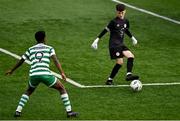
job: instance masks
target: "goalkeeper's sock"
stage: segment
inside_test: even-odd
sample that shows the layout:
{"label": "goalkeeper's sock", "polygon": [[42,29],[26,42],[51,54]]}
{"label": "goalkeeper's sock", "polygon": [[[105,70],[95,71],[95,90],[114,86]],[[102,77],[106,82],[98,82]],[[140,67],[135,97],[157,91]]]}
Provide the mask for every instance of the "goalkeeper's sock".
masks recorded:
{"label": "goalkeeper's sock", "polygon": [[109,78],[113,79],[121,67],[121,65],[120,64],[116,64],[113,69],[111,73]]}
{"label": "goalkeeper's sock", "polygon": [[127,63],[127,72],[130,73],[132,72],[133,64],[134,58],[128,58]]}
{"label": "goalkeeper's sock", "polygon": [[25,94],[23,94],[20,99],[19,103],[16,110],[17,112],[21,112],[23,108],[29,99],[29,96]]}
{"label": "goalkeeper's sock", "polygon": [[70,101],[67,93],[64,94],[63,95],[62,93],[61,98],[64,104],[66,111],[67,112],[68,112],[72,111]]}

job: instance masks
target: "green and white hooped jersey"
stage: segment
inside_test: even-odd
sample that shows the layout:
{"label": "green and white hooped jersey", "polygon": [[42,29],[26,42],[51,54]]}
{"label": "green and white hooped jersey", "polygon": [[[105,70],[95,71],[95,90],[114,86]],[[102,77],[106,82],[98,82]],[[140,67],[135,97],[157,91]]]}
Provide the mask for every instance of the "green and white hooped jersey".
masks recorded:
{"label": "green and white hooped jersey", "polygon": [[53,55],[55,55],[55,51],[53,47],[46,45],[42,43],[35,45],[29,48],[22,57],[25,60],[29,60],[31,63],[31,67],[29,72],[29,76],[44,75],[52,75],[49,68],[50,61],[50,57]]}

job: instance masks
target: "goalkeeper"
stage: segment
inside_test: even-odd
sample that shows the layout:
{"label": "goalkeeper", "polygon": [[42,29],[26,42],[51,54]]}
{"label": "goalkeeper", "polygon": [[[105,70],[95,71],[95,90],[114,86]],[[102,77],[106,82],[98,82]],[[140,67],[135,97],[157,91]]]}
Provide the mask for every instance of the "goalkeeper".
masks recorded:
{"label": "goalkeeper", "polygon": [[123,63],[123,57],[126,57],[127,59],[127,69],[126,80],[128,81],[136,79],[139,79],[139,76],[135,75],[132,74],[133,65],[134,57],[133,53],[127,48],[123,41],[124,41],[124,33],[128,35],[132,40],[133,45],[135,45],[137,44],[137,40],[135,38],[131,33],[129,30],[129,21],[126,19],[125,18],[126,9],[124,4],[117,4],[116,6],[116,10],[117,16],[112,20],[109,23],[105,28],[98,36],[91,45],[95,50],[98,49],[98,45],[99,39],[103,36],[108,32],[110,32],[109,46],[109,50],[111,59],[115,59],[116,61],[116,63],[109,77],[106,82],[106,85],[111,85],[113,84],[113,80],[115,76],[121,67]]}

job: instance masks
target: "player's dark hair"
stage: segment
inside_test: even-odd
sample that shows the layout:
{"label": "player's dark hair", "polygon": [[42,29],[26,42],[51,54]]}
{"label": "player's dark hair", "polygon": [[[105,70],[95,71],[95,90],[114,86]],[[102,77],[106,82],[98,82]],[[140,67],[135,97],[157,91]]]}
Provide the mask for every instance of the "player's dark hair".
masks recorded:
{"label": "player's dark hair", "polygon": [[117,4],[116,6],[116,10],[121,12],[125,10],[126,8],[124,4]]}
{"label": "player's dark hair", "polygon": [[39,31],[35,33],[35,38],[38,43],[43,42],[44,42],[44,39],[46,35],[45,36],[45,31]]}

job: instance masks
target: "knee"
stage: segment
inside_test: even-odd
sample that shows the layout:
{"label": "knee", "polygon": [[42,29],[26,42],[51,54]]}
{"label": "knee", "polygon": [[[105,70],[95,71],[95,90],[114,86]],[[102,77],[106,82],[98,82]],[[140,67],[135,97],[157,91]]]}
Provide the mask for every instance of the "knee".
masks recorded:
{"label": "knee", "polygon": [[34,92],[35,88],[33,88],[29,87],[26,91],[25,94],[29,96]]}
{"label": "knee", "polygon": [[123,60],[118,60],[117,59],[116,64],[123,65]]}
{"label": "knee", "polygon": [[123,65],[123,62],[116,62],[116,64]]}
{"label": "knee", "polygon": [[133,60],[135,56],[132,54],[131,54],[126,58],[133,58]]}
{"label": "knee", "polygon": [[60,86],[58,86],[57,89],[58,90],[61,92],[66,92],[66,89],[64,87]]}
{"label": "knee", "polygon": [[59,87],[58,90],[60,93],[61,94],[67,93],[66,89],[61,87]]}
{"label": "knee", "polygon": [[66,93],[66,90],[64,86],[58,81],[57,82],[54,87],[54,88],[60,92],[61,94]]}
{"label": "knee", "polygon": [[124,51],[123,53],[126,58],[134,58],[134,54],[130,51]]}

